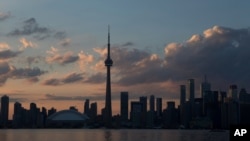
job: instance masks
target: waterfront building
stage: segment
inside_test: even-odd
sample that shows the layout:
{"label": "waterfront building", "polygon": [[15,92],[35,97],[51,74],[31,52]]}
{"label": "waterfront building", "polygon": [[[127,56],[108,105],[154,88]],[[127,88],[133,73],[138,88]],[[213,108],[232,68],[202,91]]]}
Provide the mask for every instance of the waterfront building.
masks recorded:
{"label": "waterfront building", "polygon": [[238,100],[237,86],[238,85],[230,85],[228,95],[229,98],[231,98],[236,101]]}
{"label": "waterfront building", "polygon": [[1,123],[2,127],[7,128],[8,124],[9,109],[9,97],[5,95],[1,97],[1,115],[0,120],[1,118]]}
{"label": "waterfront building", "polygon": [[90,108],[90,113],[89,117],[94,120],[95,120],[95,119],[97,116],[97,103],[95,102],[93,103],[91,103]]}
{"label": "waterfront building", "polygon": [[84,105],[84,114],[89,115],[89,99],[86,99]]}
{"label": "waterfront building", "polygon": [[190,104],[190,119],[194,118],[195,114],[194,116],[194,112],[195,100],[194,102],[195,98],[195,84],[194,79],[188,79],[188,100]]}
{"label": "waterfront building", "polygon": [[148,118],[147,113],[147,97],[146,96],[142,96],[138,98],[140,99],[139,100],[142,104],[142,114],[141,121],[143,126],[146,126],[147,118]]}
{"label": "waterfront building", "polygon": [[128,92],[121,92],[120,95],[120,109],[121,121],[124,122],[128,121],[128,103],[129,99],[128,96]]}
{"label": "waterfront building", "polygon": [[156,98],[156,114],[158,118],[162,116],[162,98]]}
{"label": "waterfront building", "polygon": [[132,123],[132,125],[134,128],[138,128],[141,127],[142,124],[141,123],[142,107],[142,103],[137,101],[133,101],[132,103],[131,101],[131,108],[130,119]]}

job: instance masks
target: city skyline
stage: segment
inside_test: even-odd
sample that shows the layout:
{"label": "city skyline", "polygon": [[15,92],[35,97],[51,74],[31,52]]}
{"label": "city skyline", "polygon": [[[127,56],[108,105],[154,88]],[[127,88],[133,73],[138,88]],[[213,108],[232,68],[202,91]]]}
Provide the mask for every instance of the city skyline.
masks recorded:
{"label": "city skyline", "polygon": [[[179,101],[179,85],[186,84],[187,79],[193,78],[198,84],[203,81],[202,77],[206,74],[209,82],[213,83],[212,88],[218,90],[227,90],[229,85],[237,84],[240,88],[244,87],[249,91],[249,81],[250,69],[248,59],[248,54],[250,47],[249,19],[245,13],[249,13],[249,2],[219,1],[200,2],[196,1],[182,2],[169,2],[161,1],[157,3],[148,1],[142,3],[129,1],[120,3],[114,1],[110,4],[103,2],[74,2],[62,1],[58,3],[49,1],[35,2],[27,0],[21,2],[16,0],[10,2],[1,2],[0,9],[0,96],[7,95],[11,97],[10,102],[21,101],[26,108],[33,101],[41,107],[56,107],[63,110],[71,106],[76,106],[83,111],[83,100],[88,99],[98,102],[98,114],[104,106],[106,74],[106,69],[103,63],[107,56],[106,41],[106,25],[111,24],[112,41],[111,50],[114,63],[111,71],[112,89],[112,104],[117,114],[119,110],[119,92],[128,91],[132,100],[142,96],[151,96],[162,97],[164,101],[172,100]],[[195,86],[197,92],[199,86]],[[166,103],[162,102],[165,108]]]}

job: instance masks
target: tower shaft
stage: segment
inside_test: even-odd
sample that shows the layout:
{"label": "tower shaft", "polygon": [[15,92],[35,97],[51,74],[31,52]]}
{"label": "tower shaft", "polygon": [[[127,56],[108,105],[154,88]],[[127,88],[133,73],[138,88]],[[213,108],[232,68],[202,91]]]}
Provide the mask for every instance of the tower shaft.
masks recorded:
{"label": "tower shaft", "polygon": [[108,36],[107,53],[107,59],[105,61],[105,65],[107,68],[107,72],[106,87],[106,91],[105,108],[105,113],[104,118],[105,126],[107,127],[111,127],[112,121],[112,113],[111,96],[111,74],[110,70],[112,65],[113,65],[113,62],[110,56],[110,37],[109,26],[108,29]]}

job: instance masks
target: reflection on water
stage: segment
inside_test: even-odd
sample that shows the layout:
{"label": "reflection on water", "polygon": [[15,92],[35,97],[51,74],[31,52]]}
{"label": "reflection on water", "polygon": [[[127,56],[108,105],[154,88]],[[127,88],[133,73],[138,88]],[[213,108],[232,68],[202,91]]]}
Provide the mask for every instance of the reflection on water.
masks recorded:
{"label": "reflection on water", "polygon": [[110,130],[106,130],[105,129],[104,134],[105,141],[112,141],[111,135],[111,131]]}
{"label": "reflection on water", "polygon": [[206,130],[127,130],[123,129],[117,130],[95,129],[86,129],[66,130],[62,129],[60,130],[52,129],[26,130],[21,129],[19,130],[0,130],[0,140],[3,141],[142,141],[140,140],[147,141],[229,141],[229,131],[221,132],[210,132]]}

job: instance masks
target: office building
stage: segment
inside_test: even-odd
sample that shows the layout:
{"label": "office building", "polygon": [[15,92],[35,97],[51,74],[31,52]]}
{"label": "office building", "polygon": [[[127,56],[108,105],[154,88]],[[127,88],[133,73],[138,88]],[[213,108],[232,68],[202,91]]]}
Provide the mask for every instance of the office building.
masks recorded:
{"label": "office building", "polygon": [[150,110],[151,112],[155,112],[155,99],[154,95],[151,95],[150,98]]}
{"label": "office building", "polygon": [[184,85],[180,85],[180,106],[183,106],[185,104],[186,100],[186,86]]}
{"label": "office building", "polygon": [[194,113],[195,99],[195,84],[194,79],[189,79],[188,82],[188,99],[190,106],[190,119],[194,118]]}
{"label": "office building", "polygon": [[1,124],[4,128],[8,126],[8,122],[9,108],[9,97],[5,95],[1,97]]}
{"label": "office building", "polygon": [[132,126],[136,128],[141,127],[142,123],[141,124],[142,108],[142,104],[141,102],[133,101],[135,102],[131,102],[131,108],[130,119],[132,123]]}
{"label": "office building", "polygon": [[162,98],[157,98],[156,101],[156,111],[157,117],[161,117],[162,115]]}
{"label": "office building", "polygon": [[236,101],[238,100],[238,95],[237,91],[238,93],[237,89],[237,85],[230,85],[228,95],[229,98],[231,98]]}
{"label": "office building", "polygon": [[86,99],[84,105],[84,114],[88,115],[89,117],[89,109],[90,111],[89,104],[89,99]]}
{"label": "office building", "polygon": [[121,121],[124,122],[128,121],[128,92],[121,92],[120,95],[120,107]]}

